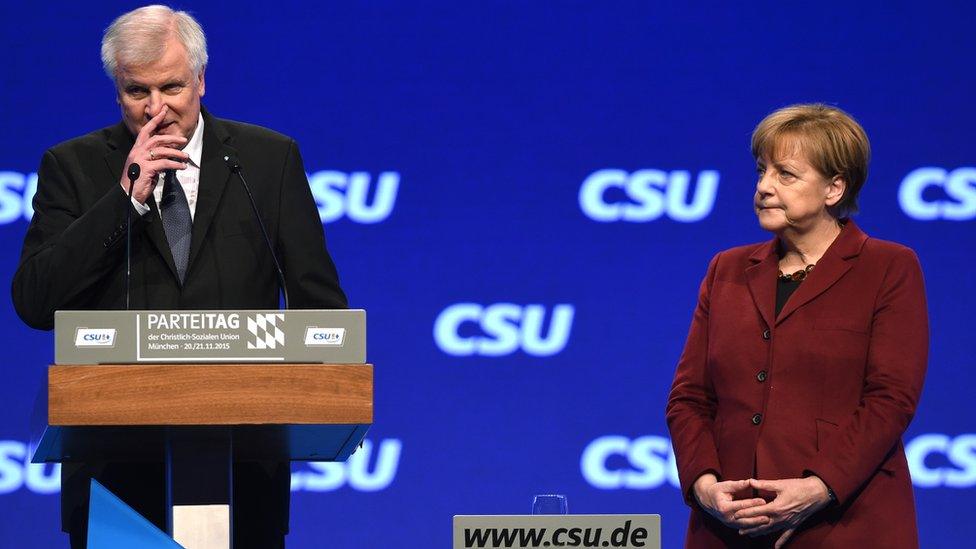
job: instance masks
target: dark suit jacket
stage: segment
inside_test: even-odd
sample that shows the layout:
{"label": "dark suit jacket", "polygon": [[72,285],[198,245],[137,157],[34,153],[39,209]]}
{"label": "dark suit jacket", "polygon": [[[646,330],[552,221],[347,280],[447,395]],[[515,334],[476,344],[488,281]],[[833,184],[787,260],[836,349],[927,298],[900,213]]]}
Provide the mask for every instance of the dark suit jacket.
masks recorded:
{"label": "dark suit jacket", "polygon": [[[272,262],[241,185],[222,160],[226,154],[238,155],[263,219],[280,257],[292,303],[295,308],[343,308],[347,303],[326,248],[321,225],[297,146],[290,138],[256,126],[213,118],[205,111],[200,185],[192,231],[191,247],[185,283],[181,288],[154,200],[146,201],[152,211],[143,217],[133,214],[132,309],[171,309],[278,308],[278,284]],[[125,211],[131,207],[119,183],[126,157],[135,139],[121,123],[55,146],[44,154],[38,174],[38,187],[33,203],[35,212],[26,236],[21,260],[11,288],[16,311],[29,326],[51,330],[54,310],[120,309],[124,307]]]}
{"label": "dark suit jacket", "polygon": [[702,284],[687,343],[679,362],[667,407],[667,418],[674,446],[682,490],[693,509],[686,542],[688,547],[769,546],[769,539],[752,542],[711,518],[697,507],[690,492],[695,479],[709,471],[724,480],[796,478],[816,474],[834,491],[839,501],[811,518],[791,540],[788,547],[914,547],[918,545],[912,487],[901,438],[914,414],[922,387],[927,362],[928,328],[922,272],[915,254],[905,246],[870,238],[850,221],[776,317],[775,307],[778,260],[775,241],[722,251],[712,260]]}
{"label": "dark suit jacket", "polygon": [[[323,230],[296,143],[288,137],[256,126],[214,118],[203,110],[204,128],[199,193],[193,222],[189,262],[184,285],[179,282],[154,199],[146,201],[152,211],[141,218],[133,209],[132,309],[278,309],[279,287],[272,261],[241,184],[224,163],[225,154],[239,157],[258,207],[282,265],[293,308],[343,308],[347,305],[334,265],[326,249]],[[13,302],[20,317],[33,328],[52,329],[55,310],[124,309],[125,243],[125,212],[133,207],[118,182],[134,138],[121,123],[54,146],[44,154],[39,172],[32,219],[25,240],[22,257],[12,285]],[[287,497],[287,466],[268,469],[275,478],[268,486]],[[71,512],[63,509],[63,525],[68,528]],[[68,508],[83,503],[63,500]],[[120,483],[132,481],[132,475],[124,475]],[[70,499],[69,489],[62,496]]]}

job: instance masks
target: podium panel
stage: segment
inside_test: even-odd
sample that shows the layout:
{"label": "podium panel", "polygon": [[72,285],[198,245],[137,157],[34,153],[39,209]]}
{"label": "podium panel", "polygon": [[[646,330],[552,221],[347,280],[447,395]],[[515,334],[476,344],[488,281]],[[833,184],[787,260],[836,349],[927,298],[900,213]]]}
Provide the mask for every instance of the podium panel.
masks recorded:
{"label": "podium panel", "polygon": [[55,364],[91,364],[172,363],[198,364],[211,363],[304,363],[361,364],[366,361],[366,315],[364,310],[354,309],[332,310],[297,309],[293,310],[170,310],[148,311],[56,311],[55,316]]}

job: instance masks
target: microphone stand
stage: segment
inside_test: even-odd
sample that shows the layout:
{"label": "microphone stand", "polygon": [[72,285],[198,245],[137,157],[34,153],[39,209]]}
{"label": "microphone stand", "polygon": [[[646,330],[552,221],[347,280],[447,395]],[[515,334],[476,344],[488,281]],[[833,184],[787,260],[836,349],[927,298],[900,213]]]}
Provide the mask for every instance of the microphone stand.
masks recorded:
{"label": "microphone stand", "polygon": [[134,183],[138,178],[141,172],[140,165],[133,163],[128,167],[127,176],[129,180],[129,186],[127,196],[126,221],[126,264],[125,287],[125,310],[129,311],[130,307],[131,261],[131,245],[132,208],[132,196],[134,187]]}
{"label": "microphone stand", "polygon": [[238,176],[248,197],[252,210],[261,230],[263,236],[272,258],[280,286],[283,294],[284,302],[284,309],[289,309],[289,298],[284,276],[266,228],[260,216],[250,189],[243,174],[242,168],[238,160],[235,156],[224,156],[224,160],[229,169]]}

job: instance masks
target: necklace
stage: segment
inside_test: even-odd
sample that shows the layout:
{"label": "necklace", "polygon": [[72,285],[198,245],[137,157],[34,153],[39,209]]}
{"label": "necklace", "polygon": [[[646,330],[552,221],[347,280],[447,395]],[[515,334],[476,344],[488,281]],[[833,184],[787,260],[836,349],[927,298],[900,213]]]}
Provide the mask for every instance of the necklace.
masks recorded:
{"label": "necklace", "polygon": [[780,280],[785,281],[802,282],[806,278],[808,273],[814,269],[815,264],[808,264],[806,267],[791,274],[784,274],[782,270],[779,270],[778,275]]}

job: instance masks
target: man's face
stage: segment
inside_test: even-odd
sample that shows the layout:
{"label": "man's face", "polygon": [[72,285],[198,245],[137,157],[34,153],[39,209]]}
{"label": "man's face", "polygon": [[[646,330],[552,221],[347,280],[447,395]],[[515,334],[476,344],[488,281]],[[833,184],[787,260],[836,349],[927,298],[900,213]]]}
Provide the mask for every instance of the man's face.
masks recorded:
{"label": "man's face", "polygon": [[162,57],[155,62],[140,66],[119,66],[116,82],[119,102],[123,120],[132,134],[136,135],[149,120],[160,112],[165,104],[170,110],[154,134],[179,135],[189,140],[197,124],[200,110],[200,98],[204,95],[205,85],[203,69],[198,76],[194,76],[185,47],[174,37],[170,37],[166,43]]}

